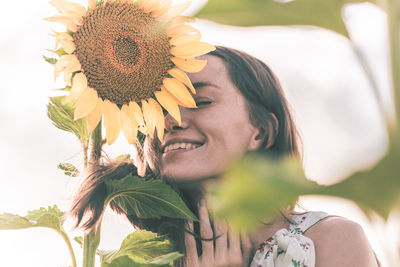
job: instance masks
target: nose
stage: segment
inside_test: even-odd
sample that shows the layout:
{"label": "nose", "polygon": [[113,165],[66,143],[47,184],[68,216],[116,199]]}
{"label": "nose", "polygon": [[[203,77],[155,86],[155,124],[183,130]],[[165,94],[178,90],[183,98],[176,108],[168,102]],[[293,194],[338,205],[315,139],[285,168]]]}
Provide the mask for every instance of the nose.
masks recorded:
{"label": "nose", "polygon": [[182,130],[188,128],[189,124],[189,119],[188,112],[187,108],[183,107],[179,107],[181,116],[181,125],[179,125],[178,121],[173,118],[169,113],[165,116],[165,127],[167,132],[172,132]]}

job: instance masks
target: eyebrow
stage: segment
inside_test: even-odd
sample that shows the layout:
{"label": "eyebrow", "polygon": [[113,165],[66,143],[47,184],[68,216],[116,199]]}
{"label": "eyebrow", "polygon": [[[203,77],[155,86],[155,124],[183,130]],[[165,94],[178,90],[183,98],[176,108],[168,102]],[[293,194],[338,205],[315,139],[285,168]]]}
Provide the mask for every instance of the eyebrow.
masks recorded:
{"label": "eyebrow", "polygon": [[221,89],[218,85],[208,82],[196,82],[194,83],[193,84],[193,85],[196,89],[207,86],[211,86],[217,88],[217,89]]}

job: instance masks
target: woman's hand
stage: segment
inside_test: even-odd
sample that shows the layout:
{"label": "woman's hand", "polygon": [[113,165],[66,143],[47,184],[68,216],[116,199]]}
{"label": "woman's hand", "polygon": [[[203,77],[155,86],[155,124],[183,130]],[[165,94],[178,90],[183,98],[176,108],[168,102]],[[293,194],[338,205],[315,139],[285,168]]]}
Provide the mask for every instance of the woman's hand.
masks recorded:
{"label": "woman's hand", "polygon": [[[201,241],[202,245],[202,256],[199,257],[197,251],[196,242],[194,236],[188,233],[185,233],[185,244],[186,248],[185,267],[239,267],[243,266],[247,267],[248,259],[251,248],[250,240],[247,235],[240,235],[230,230],[228,234],[228,225],[220,222],[214,222],[214,227],[215,235],[214,235],[210,222],[207,208],[204,200],[201,200],[199,208],[200,230],[200,235],[204,240]],[[193,221],[188,221],[188,230],[193,233]],[[213,236],[216,237],[214,248]]]}

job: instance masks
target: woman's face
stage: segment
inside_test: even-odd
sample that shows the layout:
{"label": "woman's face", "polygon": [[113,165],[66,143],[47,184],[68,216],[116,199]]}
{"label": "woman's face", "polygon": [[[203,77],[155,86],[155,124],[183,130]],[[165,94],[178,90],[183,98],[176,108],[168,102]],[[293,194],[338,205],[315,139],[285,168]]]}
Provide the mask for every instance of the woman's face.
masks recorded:
{"label": "woman's face", "polygon": [[234,160],[240,158],[249,151],[258,149],[261,143],[258,139],[258,129],[251,124],[245,100],[237,88],[233,85],[224,62],[220,58],[213,56],[206,56],[208,63],[202,71],[189,76],[198,93],[193,96],[197,104],[198,109],[191,109],[180,107],[182,119],[181,127],[169,114],[166,118],[166,132],[161,149],[161,174],[170,179],[181,181],[197,180],[216,177],[225,171]]}

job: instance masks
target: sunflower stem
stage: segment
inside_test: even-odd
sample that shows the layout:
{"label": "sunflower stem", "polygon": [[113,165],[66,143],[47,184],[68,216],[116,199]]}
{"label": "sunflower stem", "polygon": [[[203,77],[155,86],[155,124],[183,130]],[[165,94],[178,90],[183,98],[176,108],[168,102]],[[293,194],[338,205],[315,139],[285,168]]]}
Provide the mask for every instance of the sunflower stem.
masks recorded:
{"label": "sunflower stem", "polygon": [[66,243],[67,246],[70,253],[72,263],[72,267],[77,267],[76,259],[74,251],[71,244],[70,240],[68,236],[64,231],[61,231],[59,232],[63,239]]}
{"label": "sunflower stem", "polygon": [[82,267],[95,267],[95,261],[96,251],[100,241],[100,224],[99,226],[94,229],[96,230],[91,230],[89,233],[84,235],[83,246],[83,263]]}
{"label": "sunflower stem", "polygon": [[87,142],[86,144],[83,140],[81,143],[83,148],[83,153],[84,165],[84,169],[87,169],[88,163],[88,147]]}
{"label": "sunflower stem", "polygon": [[102,141],[102,131],[101,124],[102,126],[101,120],[93,132],[91,136],[91,148],[90,163],[94,165],[98,165],[100,160],[102,147],[104,143]]}
{"label": "sunflower stem", "polygon": [[[82,267],[95,267],[95,261],[96,251],[100,241],[101,221],[95,229],[91,230],[89,233],[84,235],[83,246],[83,263]],[[89,165],[94,166],[99,165],[103,143],[102,142],[102,131],[101,124],[102,126],[101,120],[91,135],[91,141],[90,160]],[[88,149],[86,146],[86,150],[84,148],[84,153],[86,151],[85,160],[86,164],[85,165],[85,169],[89,168],[87,163],[88,159],[87,151]]]}

